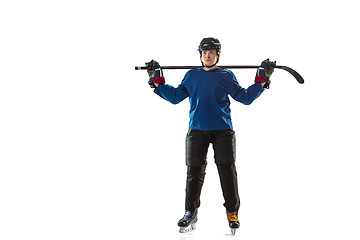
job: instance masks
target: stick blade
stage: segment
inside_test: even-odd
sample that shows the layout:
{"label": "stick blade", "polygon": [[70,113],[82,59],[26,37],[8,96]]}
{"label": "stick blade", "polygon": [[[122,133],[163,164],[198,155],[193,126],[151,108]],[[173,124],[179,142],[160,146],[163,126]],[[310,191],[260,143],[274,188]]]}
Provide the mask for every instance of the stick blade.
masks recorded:
{"label": "stick blade", "polygon": [[302,76],[297,72],[293,69],[289,67],[285,66],[276,66],[276,68],[279,68],[284,70],[288,72],[295,77],[296,80],[301,84],[305,83],[304,82],[304,80]]}

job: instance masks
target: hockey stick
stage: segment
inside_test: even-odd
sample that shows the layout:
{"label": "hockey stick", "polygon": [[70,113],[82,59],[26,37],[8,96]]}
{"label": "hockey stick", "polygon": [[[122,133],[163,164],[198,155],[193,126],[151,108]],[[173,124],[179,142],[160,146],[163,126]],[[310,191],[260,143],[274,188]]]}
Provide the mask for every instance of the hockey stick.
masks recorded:
{"label": "hockey stick", "polygon": [[[284,70],[288,72],[301,84],[305,83],[304,82],[304,80],[300,74],[293,69],[289,67],[285,66],[275,66],[275,68],[283,69]],[[226,65],[224,66],[219,66],[219,68],[234,69],[245,69],[254,68],[258,68],[261,66],[251,65]],[[161,66],[161,69],[190,69],[201,68],[201,66]],[[137,66],[136,65],[135,70],[147,70],[147,67],[145,66]]]}

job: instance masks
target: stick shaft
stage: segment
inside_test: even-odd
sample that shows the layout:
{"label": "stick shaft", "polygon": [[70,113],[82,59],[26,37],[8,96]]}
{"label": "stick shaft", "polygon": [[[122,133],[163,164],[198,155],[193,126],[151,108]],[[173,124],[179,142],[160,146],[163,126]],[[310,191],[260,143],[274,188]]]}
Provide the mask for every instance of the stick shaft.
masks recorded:
{"label": "stick shaft", "polygon": [[[200,68],[203,66],[161,66],[161,69],[191,69]],[[228,68],[226,69],[235,68],[257,68],[260,66],[252,65],[228,65],[224,66],[219,66],[217,67],[224,68]],[[135,70],[147,70],[147,67],[145,66],[137,66],[136,65]],[[277,65],[276,67],[278,67]]]}
{"label": "stick shaft", "polygon": [[[289,67],[285,66],[275,66],[275,68],[283,69],[284,70],[288,72],[295,77],[297,81],[301,84],[305,83],[304,82],[304,80],[300,74],[293,69]],[[245,69],[258,68],[261,66],[255,65],[226,65],[222,66],[218,66],[221,68],[228,69]],[[201,68],[201,66],[161,66],[161,69],[190,69]],[[147,70],[147,67],[145,66],[137,66],[136,65],[135,70]]]}

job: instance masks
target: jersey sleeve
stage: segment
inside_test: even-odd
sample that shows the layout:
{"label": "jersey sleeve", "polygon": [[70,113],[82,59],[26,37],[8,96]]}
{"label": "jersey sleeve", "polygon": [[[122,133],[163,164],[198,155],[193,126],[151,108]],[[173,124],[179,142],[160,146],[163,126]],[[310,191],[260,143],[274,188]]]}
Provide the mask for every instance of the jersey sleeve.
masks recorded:
{"label": "jersey sleeve", "polygon": [[173,104],[177,104],[179,103],[189,96],[188,92],[185,87],[180,84],[177,88],[167,84],[160,84],[154,91],[155,93],[164,99],[172,103]]}
{"label": "jersey sleeve", "polygon": [[227,83],[226,87],[229,94],[233,99],[246,105],[250,105],[253,101],[259,97],[264,90],[260,83],[256,83],[250,86],[246,89],[240,86],[235,76],[230,70],[228,75],[227,73]]}

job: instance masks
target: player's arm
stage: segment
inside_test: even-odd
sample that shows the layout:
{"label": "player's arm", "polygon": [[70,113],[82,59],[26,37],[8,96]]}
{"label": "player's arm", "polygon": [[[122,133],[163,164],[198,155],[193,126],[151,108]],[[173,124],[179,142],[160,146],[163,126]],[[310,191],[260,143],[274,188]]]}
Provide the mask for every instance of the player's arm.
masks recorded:
{"label": "player's arm", "polygon": [[186,88],[182,85],[181,84],[176,88],[170,85],[166,84],[165,83],[165,78],[164,78],[162,70],[159,63],[153,60],[148,63],[146,63],[148,73],[150,78],[149,77],[148,84],[149,84],[151,88],[155,88],[154,92],[161,97],[166,100],[174,104],[180,103],[182,101],[189,96],[189,94]]}

